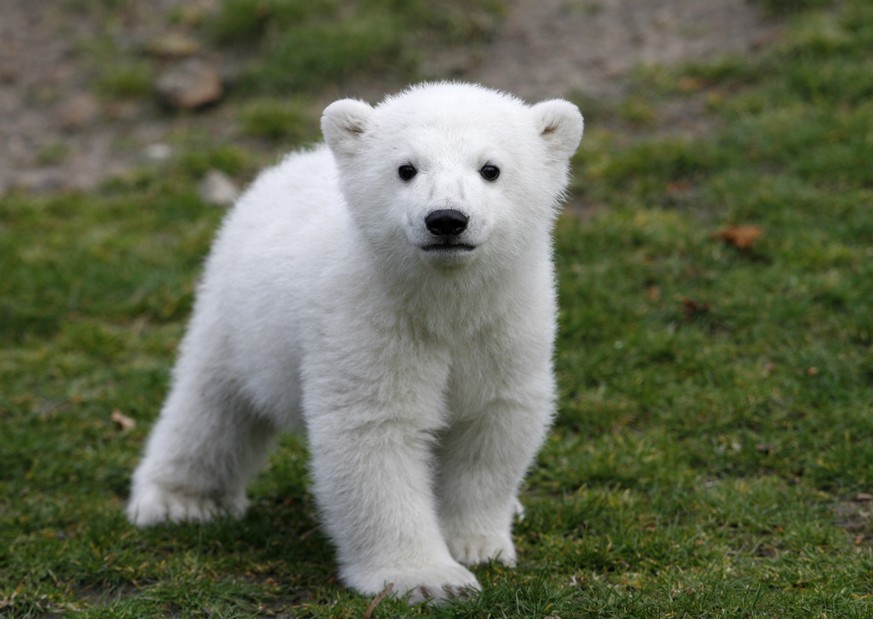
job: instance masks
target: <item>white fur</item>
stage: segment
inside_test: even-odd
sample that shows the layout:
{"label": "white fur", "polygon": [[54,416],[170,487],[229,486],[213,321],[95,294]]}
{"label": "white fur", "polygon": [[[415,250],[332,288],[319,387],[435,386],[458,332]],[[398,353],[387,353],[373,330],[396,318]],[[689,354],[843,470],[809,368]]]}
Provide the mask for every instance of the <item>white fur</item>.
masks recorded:
{"label": "white fur", "polygon": [[[449,596],[480,585],[464,566],[494,560],[513,566],[517,557],[510,534],[519,486],[544,437],[553,414],[555,391],[551,359],[557,319],[550,231],[567,181],[568,161],[582,135],[582,118],[575,106],[559,99],[529,107],[513,97],[472,85],[442,83],[416,86],[373,107],[359,101],[340,100],[327,107],[321,122],[327,145],[292,155],[260,176],[227,217],[210,255],[175,371],[173,385],[134,479],[127,517],[140,527],[164,521],[206,521],[219,514],[241,515],[246,507],[245,486],[263,464],[277,431],[306,427],[311,447],[314,490],[327,531],[336,545],[343,581],[363,594],[376,594],[389,582],[412,601]],[[473,251],[423,251],[431,237],[423,218],[436,209],[456,209],[470,218],[462,239]],[[491,183],[478,174],[484,163],[499,166],[501,175]],[[408,163],[419,171],[410,182],[401,181],[396,170]]]}

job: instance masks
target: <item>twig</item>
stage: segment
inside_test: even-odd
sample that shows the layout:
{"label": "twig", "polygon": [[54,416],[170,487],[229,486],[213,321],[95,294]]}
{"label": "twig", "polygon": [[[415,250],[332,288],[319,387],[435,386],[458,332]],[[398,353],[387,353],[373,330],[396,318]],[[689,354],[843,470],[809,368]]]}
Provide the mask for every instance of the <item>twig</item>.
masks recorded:
{"label": "twig", "polygon": [[378,605],[392,592],[394,585],[389,582],[385,587],[370,603],[364,613],[362,619],[371,619],[374,612]]}

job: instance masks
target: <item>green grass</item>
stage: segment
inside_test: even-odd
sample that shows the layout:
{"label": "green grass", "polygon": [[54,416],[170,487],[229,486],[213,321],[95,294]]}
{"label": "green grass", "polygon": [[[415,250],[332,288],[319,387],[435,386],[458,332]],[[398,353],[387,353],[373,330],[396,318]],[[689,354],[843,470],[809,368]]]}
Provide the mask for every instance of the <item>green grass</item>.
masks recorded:
{"label": "green grass", "polygon": [[95,88],[98,94],[109,99],[140,98],[148,96],[153,90],[153,69],[150,63],[144,60],[130,60],[122,58],[116,60],[104,62],[101,74],[95,81]]}
{"label": "green grass", "polygon": [[[850,0],[828,10],[797,13],[782,43],[760,56],[643,75],[627,105],[588,113],[588,134],[575,164],[574,199],[592,211],[579,219],[572,208],[557,226],[562,328],[556,357],[561,395],[558,421],[525,487],[526,518],[515,527],[521,562],[516,571],[493,566],[476,569],[485,589],[480,597],[434,610],[385,600],[373,617],[867,617],[873,614],[873,505],[863,495],[873,492],[873,146],[873,73],[866,70],[873,37],[873,5]],[[337,585],[331,547],[319,530],[306,478],[306,449],[301,439],[289,436],[251,490],[252,508],[243,521],[136,531],[121,516],[131,471],[166,390],[173,355],[191,307],[194,281],[222,213],[198,202],[195,183],[206,168],[249,175],[255,162],[238,148],[205,142],[162,173],[145,172],[93,195],[7,196],[0,206],[0,614],[18,617],[272,616],[361,617],[370,603]],[[703,138],[658,132],[660,104],[705,101],[712,128]],[[733,224],[756,226],[764,233],[750,249],[738,249],[712,236]],[[115,409],[139,422],[127,433],[110,420]]]}
{"label": "green grass", "polygon": [[485,38],[493,28],[499,16],[501,4],[492,0],[469,2],[450,1],[437,4],[425,1],[368,0],[356,3],[327,0],[308,2],[300,0],[225,0],[221,9],[204,23],[203,30],[218,45],[252,48],[257,54],[241,77],[239,86],[242,90],[276,95],[281,93],[317,90],[327,84],[373,75],[396,80],[414,79],[424,56],[431,48],[448,43],[462,44],[471,48]]}
{"label": "green grass", "polygon": [[266,98],[257,98],[246,103],[242,108],[240,114],[240,123],[243,131],[246,135],[258,138],[266,138],[284,144],[319,140],[318,117],[310,111],[311,106],[307,101]]}

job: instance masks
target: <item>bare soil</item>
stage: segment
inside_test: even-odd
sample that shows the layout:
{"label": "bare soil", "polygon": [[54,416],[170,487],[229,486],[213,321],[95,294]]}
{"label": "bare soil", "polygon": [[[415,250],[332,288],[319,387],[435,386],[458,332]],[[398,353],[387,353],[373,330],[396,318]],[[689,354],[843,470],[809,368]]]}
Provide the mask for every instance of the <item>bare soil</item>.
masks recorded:
{"label": "bare soil", "polygon": [[[171,30],[169,12],[192,3],[181,0],[131,0],[117,19],[107,22],[105,12],[87,10],[88,2],[69,0],[48,3],[29,0],[0,0],[0,196],[13,188],[35,191],[91,190],[107,179],[164,156],[161,147],[176,130],[195,128],[221,139],[236,140],[234,112],[226,102],[200,112],[173,113],[161,110],[152,98],[123,100],[102,98],[94,87],[100,71],[87,52],[89,43],[108,35],[120,48],[145,48],[148,42]],[[730,53],[742,54],[771,41],[778,35],[779,24],[767,20],[754,3],[742,0],[508,0],[506,19],[494,40],[476,52],[462,48],[447,49],[435,56],[424,70],[456,76],[513,92],[531,100],[582,93],[589,97],[619,98],[629,75],[639,65],[686,63]],[[238,63],[231,53],[204,49],[201,53],[224,69]],[[195,4],[207,9],[217,0],[198,0]]]}
{"label": "bare soil", "polygon": [[745,0],[510,0],[507,18],[498,38],[488,49],[481,66],[474,69],[472,77],[493,86],[514,92],[526,98],[535,99],[550,95],[563,96],[573,92],[585,93],[589,97],[619,97],[628,76],[637,66],[677,64],[710,59],[727,54],[744,54],[773,40],[779,29],[778,23],[767,20],[755,4]]}

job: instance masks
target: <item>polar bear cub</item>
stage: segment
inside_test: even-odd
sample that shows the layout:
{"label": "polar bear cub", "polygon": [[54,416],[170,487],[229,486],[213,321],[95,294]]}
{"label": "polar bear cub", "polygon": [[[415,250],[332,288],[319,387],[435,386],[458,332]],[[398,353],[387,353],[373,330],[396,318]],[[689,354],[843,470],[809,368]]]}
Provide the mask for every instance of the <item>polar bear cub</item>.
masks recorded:
{"label": "polar bear cub", "polygon": [[264,462],[278,430],[305,429],[310,445],[314,492],[326,530],[336,546],[342,581],[363,594],[377,594],[388,584],[411,601],[457,595],[480,586],[466,566],[493,560],[512,566],[517,558],[510,532],[520,484],[550,425],[556,396],[551,357],[557,322],[551,232],[568,179],[569,160],[581,138],[584,120],[570,102],[554,99],[530,107],[514,97],[475,85],[440,83],[415,86],[372,107],[358,100],[340,100],[326,107],[321,123],[326,145],[291,155],[259,177],[225,219],[209,256],[174,373],[172,387],[134,477],[127,515],[135,525],[146,526],[165,521],[206,521],[223,514],[240,517],[247,507],[246,486]]}

